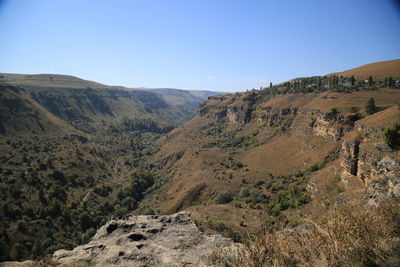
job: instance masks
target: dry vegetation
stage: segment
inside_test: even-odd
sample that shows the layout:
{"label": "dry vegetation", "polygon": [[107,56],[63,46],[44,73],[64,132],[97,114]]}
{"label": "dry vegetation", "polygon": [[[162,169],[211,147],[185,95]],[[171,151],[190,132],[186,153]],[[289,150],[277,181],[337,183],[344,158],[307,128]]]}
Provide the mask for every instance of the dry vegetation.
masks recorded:
{"label": "dry vegetation", "polygon": [[400,262],[400,211],[400,204],[397,199],[383,203],[379,206],[368,210],[353,206],[335,206],[323,218],[311,220],[305,220],[303,225],[292,229],[287,229],[263,235],[251,241],[241,249],[235,257],[229,257],[224,253],[216,252],[211,259],[214,263],[226,266],[341,266],[397,266]]}

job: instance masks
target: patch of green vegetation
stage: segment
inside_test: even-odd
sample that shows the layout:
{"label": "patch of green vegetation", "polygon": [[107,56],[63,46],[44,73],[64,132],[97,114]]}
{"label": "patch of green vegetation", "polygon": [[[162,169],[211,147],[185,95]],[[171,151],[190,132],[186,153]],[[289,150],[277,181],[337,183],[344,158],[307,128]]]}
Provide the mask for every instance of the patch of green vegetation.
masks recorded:
{"label": "patch of green vegetation", "polygon": [[398,122],[393,122],[391,125],[384,129],[383,134],[383,139],[386,144],[391,148],[396,150],[400,148],[400,121],[396,121]]}
{"label": "patch of green vegetation", "polygon": [[365,111],[369,114],[371,115],[372,114],[376,113],[378,110],[377,105],[376,107],[374,98],[370,98],[366,104],[365,107]]}
{"label": "patch of green vegetation", "polygon": [[226,191],[220,191],[216,196],[214,200],[216,204],[224,204],[229,203],[233,200],[234,194],[232,192]]}
{"label": "patch of green vegetation", "polygon": [[257,139],[254,138],[254,136],[236,136],[236,131],[231,131],[221,135],[223,137],[222,138],[215,141],[210,142],[204,145],[203,144],[203,148],[219,147],[219,148],[238,147],[248,147],[252,145],[257,145],[258,143]]}
{"label": "patch of green vegetation", "polygon": [[219,233],[225,237],[232,239],[235,242],[240,242],[244,239],[242,235],[231,228],[225,225],[223,222],[215,221],[208,219],[205,222],[195,221],[195,223],[199,229],[199,230],[204,232],[205,231],[210,230],[215,231]]}
{"label": "patch of green vegetation", "polygon": [[130,119],[126,117],[124,117],[121,122],[120,124],[114,124],[110,125],[109,130],[110,134],[117,134],[133,132],[137,131],[143,133],[156,133],[160,134],[168,132],[174,128],[174,126],[172,125],[167,125],[162,127],[155,121],[151,119]]}
{"label": "patch of green vegetation", "polygon": [[[354,91],[367,90],[376,90],[380,87],[384,85],[384,83],[377,81],[371,81],[365,82],[365,80],[357,80],[353,77],[345,77],[335,75],[331,76],[316,76],[301,78],[297,78],[290,81],[268,87],[263,88],[261,90],[269,93],[273,95],[279,94],[298,93],[318,93],[328,91],[350,93]],[[386,81],[386,86],[388,83]]]}
{"label": "patch of green vegetation", "polygon": [[217,121],[219,122],[211,123],[203,130],[201,131],[202,135],[213,136],[219,136],[222,134],[225,127],[225,123],[223,122]]}
{"label": "patch of green vegetation", "polygon": [[153,209],[149,207],[145,207],[141,212],[141,215],[154,215],[156,214],[154,210]]}
{"label": "patch of green vegetation", "polygon": [[253,186],[242,186],[239,192],[234,197],[235,200],[234,204],[238,207],[245,207],[253,209],[265,210],[269,214],[278,218],[282,217],[281,211],[297,208],[309,202],[311,198],[305,188],[305,182],[306,178],[301,172],[294,175],[287,175],[275,176],[271,174],[267,174],[265,178],[256,180]]}
{"label": "patch of green vegetation", "polygon": [[338,151],[331,154],[324,158],[324,160],[320,162],[313,165],[306,169],[306,171],[313,172],[319,170],[323,168],[329,163],[333,161],[339,157],[339,151]]}
{"label": "patch of green vegetation", "polygon": [[[125,215],[137,207],[139,202],[148,194],[160,189],[168,180],[156,174],[155,166],[149,166],[145,164],[147,158],[157,150],[153,141],[159,136],[154,133],[136,131],[126,134],[86,136],[70,135],[58,137],[44,136],[32,136],[22,138],[0,137],[0,261],[11,260],[39,259],[59,249],[70,249],[89,240],[97,229],[112,217]],[[119,180],[121,176],[129,178],[116,184],[112,181]]]}

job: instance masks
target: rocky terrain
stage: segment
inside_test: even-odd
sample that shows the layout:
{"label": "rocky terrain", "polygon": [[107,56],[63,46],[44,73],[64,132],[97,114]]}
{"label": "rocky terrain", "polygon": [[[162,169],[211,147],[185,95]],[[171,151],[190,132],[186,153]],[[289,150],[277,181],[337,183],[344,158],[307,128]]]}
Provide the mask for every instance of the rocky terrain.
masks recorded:
{"label": "rocky terrain", "polygon": [[208,266],[208,259],[216,248],[229,250],[234,248],[233,242],[229,239],[225,238],[220,235],[205,235],[198,230],[195,224],[191,221],[189,213],[185,212],[181,212],[173,215],[165,216],[131,216],[124,219],[110,221],[99,229],[89,243],[75,248],[71,251],[65,250],[59,250],[54,253],[53,260],[57,265],[66,266],[78,263],[87,263],[91,266],[183,266]]}
{"label": "rocky terrain", "polygon": [[345,180],[350,175],[358,178],[365,184],[366,188],[365,200],[370,204],[375,204],[388,196],[393,195],[400,198],[400,168],[399,164],[400,160],[399,154],[386,145],[382,140],[382,131],[390,122],[400,118],[400,111],[398,105],[374,114],[364,119],[357,121],[355,125],[355,131],[346,136],[342,144],[341,155],[341,164],[343,168],[343,176]]}

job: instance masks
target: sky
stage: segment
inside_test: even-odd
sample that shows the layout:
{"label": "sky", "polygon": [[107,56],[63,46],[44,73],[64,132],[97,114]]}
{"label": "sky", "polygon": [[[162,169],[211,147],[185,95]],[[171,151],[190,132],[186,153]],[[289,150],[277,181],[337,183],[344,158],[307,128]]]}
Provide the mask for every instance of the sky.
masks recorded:
{"label": "sky", "polygon": [[40,73],[66,74],[111,85],[121,85],[129,87],[176,88],[198,90],[239,91],[266,86],[298,77],[326,74],[351,68],[373,62],[400,58],[400,1],[380,0],[259,0],[125,0],[93,1],[85,0],[0,0],[0,72],[33,74]]}

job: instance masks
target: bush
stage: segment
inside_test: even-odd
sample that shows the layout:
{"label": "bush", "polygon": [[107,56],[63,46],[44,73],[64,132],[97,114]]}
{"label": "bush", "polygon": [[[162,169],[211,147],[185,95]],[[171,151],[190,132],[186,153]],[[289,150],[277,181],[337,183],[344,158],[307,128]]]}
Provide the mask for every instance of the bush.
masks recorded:
{"label": "bush", "polygon": [[82,229],[84,231],[92,226],[93,222],[93,221],[89,213],[85,211],[79,215],[79,222]]}
{"label": "bush", "polygon": [[142,210],[141,215],[155,215],[155,211],[153,209],[149,207],[146,207]]}
{"label": "bush", "polygon": [[233,193],[232,193],[228,191],[222,191],[218,193],[214,200],[216,204],[223,204],[230,203],[233,199]]}
{"label": "bush", "polygon": [[240,198],[245,198],[249,196],[250,196],[250,190],[248,188],[244,187],[243,186],[240,190],[239,195]]}
{"label": "bush", "polygon": [[393,122],[390,126],[385,129],[383,133],[383,139],[386,144],[393,149],[399,149],[400,147],[400,121],[396,121],[398,122]]}
{"label": "bush", "polygon": [[26,225],[25,221],[21,220],[18,220],[17,223],[17,228],[19,232],[25,232],[26,230]]}
{"label": "bush", "polygon": [[254,184],[255,187],[258,187],[264,184],[265,182],[265,181],[258,179],[257,179]]}
{"label": "bush", "polygon": [[372,114],[376,113],[378,109],[377,108],[375,104],[375,102],[373,98],[370,98],[365,106],[365,109],[367,113],[371,115]]}

